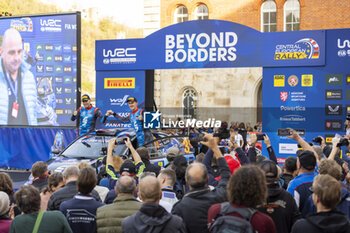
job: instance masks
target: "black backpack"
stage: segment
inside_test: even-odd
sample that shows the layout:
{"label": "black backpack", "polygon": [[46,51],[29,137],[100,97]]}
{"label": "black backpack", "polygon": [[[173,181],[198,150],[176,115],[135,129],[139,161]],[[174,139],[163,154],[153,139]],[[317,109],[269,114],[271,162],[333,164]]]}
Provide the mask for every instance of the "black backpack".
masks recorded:
{"label": "black backpack", "polygon": [[[220,214],[216,217],[214,221],[210,226],[209,231],[212,233],[253,233],[255,232],[250,222],[252,217],[257,211],[253,209],[247,208],[236,208],[232,206],[229,202],[221,203],[221,207]],[[233,216],[227,216],[225,215],[236,212],[244,218]]]}

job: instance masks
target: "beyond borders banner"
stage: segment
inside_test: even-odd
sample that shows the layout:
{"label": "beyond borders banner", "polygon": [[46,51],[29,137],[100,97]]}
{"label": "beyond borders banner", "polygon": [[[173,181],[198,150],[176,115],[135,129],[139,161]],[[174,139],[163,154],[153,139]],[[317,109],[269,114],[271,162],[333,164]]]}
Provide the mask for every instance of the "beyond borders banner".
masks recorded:
{"label": "beyond borders banner", "polygon": [[309,31],[287,32],[263,33],[251,28],[232,22],[216,20],[199,20],[197,21],[190,21],[169,26],[154,33],[143,39],[109,40],[96,41],[96,70],[136,70],[159,69],[204,68],[235,67],[265,67],[288,66],[320,66],[325,64],[325,31]]}

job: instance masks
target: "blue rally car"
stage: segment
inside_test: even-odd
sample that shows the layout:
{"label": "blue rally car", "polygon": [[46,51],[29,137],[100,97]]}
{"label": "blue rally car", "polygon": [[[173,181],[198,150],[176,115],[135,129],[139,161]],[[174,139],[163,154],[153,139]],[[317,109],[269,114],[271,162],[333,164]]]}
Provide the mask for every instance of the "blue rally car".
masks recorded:
{"label": "blue rally car", "polygon": [[[65,168],[79,163],[83,161],[87,162],[97,169],[101,166],[102,158],[107,155],[107,148],[109,139],[116,137],[118,141],[123,141],[122,138],[129,137],[135,148],[137,144],[137,140],[134,131],[130,129],[113,129],[99,130],[82,136],[76,139],[61,152],[56,152],[58,155],[48,161],[48,169],[57,172],[62,172]],[[149,149],[151,162],[160,166],[164,167],[168,162],[165,157],[167,149],[173,146],[175,146],[179,148],[181,154],[185,156],[190,164],[195,158],[194,154],[189,151],[189,142],[188,137],[171,134],[159,131],[151,131],[154,140],[144,145]],[[119,156],[125,159],[131,158],[131,153],[124,143],[119,143],[115,148],[113,152],[113,156]]]}

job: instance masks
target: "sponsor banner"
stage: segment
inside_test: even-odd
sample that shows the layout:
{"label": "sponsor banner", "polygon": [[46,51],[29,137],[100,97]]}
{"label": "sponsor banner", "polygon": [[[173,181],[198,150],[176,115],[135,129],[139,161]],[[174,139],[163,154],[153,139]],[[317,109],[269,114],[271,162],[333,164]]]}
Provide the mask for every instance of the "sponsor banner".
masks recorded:
{"label": "sponsor banner", "polygon": [[301,86],[304,87],[312,87],[313,85],[313,75],[311,74],[307,74],[309,75],[302,75],[302,81]]}
{"label": "sponsor banner", "polygon": [[[128,118],[130,111],[127,101],[128,97],[134,97],[137,99],[139,107],[144,108],[145,102],[145,71],[107,71],[105,72],[100,71],[96,72],[97,77],[96,82],[96,104],[101,110],[104,114],[108,110],[118,113],[119,116],[123,118]],[[132,126],[127,122],[122,122],[118,121],[114,116],[109,116],[105,125],[99,125],[99,127],[111,128],[112,127],[120,127],[120,122],[126,127]]]}
{"label": "sponsor banner", "polygon": [[231,67],[263,67],[286,66],[313,66],[325,64],[325,31],[305,31],[262,33],[246,26],[227,21],[215,20],[201,20],[199,21],[189,21],[169,26],[158,31],[143,39],[109,40],[96,41],[95,51],[96,59],[95,70],[135,70],[158,69]]}
{"label": "sponsor banner", "polygon": [[285,85],[285,76],[283,75],[274,75],[274,87],[284,87]]}
{"label": "sponsor banner", "polygon": [[279,154],[296,154],[296,153],[298,149],[298,148],[297,144],[293,143],[279,143]]}
{"label": "sponsor banner", "polygon": [[326,85],[330,85],[337,86],[343,85],[343,75],[341,74],[327,74],[326,77]]}
{"label": "sponsor banner", "polygon": [[104,88],[107,89],[116,89],[135,88],[135,78],[105,78],[104,81]]}
{"label": "sponsor banner", "polygon": [[339,131],[343,129],[343,127],[342,120],[338,120],[330,119],[329,120],[325,120],[325,130],[328,131]]}
{"label": "sponsor banner", "polygon": [[328,115],[335,115],[337,116],[342,115],[342,105],[340,104],[326,104],[325,107],[325,114]]}
{"label": "sponsor banner", "polygon": [[325,91],[325,99],[328,100],[342,100],[343,98],[343,90],[341,89],[331,89],[333,90],[328,89],[326,90]]}

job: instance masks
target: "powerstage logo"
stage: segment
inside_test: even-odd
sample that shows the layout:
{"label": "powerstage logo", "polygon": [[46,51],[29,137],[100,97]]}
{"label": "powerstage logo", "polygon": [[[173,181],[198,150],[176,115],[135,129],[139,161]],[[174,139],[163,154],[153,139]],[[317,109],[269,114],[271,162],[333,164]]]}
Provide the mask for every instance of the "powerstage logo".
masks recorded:
{"label": "powerstage logo", "polygon": [[319,57],[320,51],[318,43],[314,40],[309,38],[305,38],[298,41],[293,44],[286,44],[276,45],[275,55],[274,56],[274,60],[293,60],[312,59],[318,59]]}
{"label": "powerstage logo", "polygon": [[208,118],[210,119],[204,121],[195,119],[188,119],[184,120],[174,121],[170,119],[166,120],[165,119],[161,119],[162,114],[158,111],[154,112],[144,112],[143,119],[144,117],[144,121],[143,125],[144,129],[150,129],[171,128],[199,128],[204,127],[206,128],[221,127],[221,121],[217,120],[214,119],[216,118]]}
{"label": "powerstage logo", "polygon": [[168,63],[179,62],[177,63],[192,62],[206,62],[235,61],[237,58],[235,45],[236,45],[238,41],[238,35],[234,32],[226,32],[214,33],[209,34],[205,33],[195,34],[188,34],[166,35],[165,38],[165,62]]}
{"label": "powerstage logo", "polygon": [[104,56],[103,63],[106,64],[125,64],[136,63],[136,48],[116,48],[113,50],[107,49],[103,49],[103,58]]}

